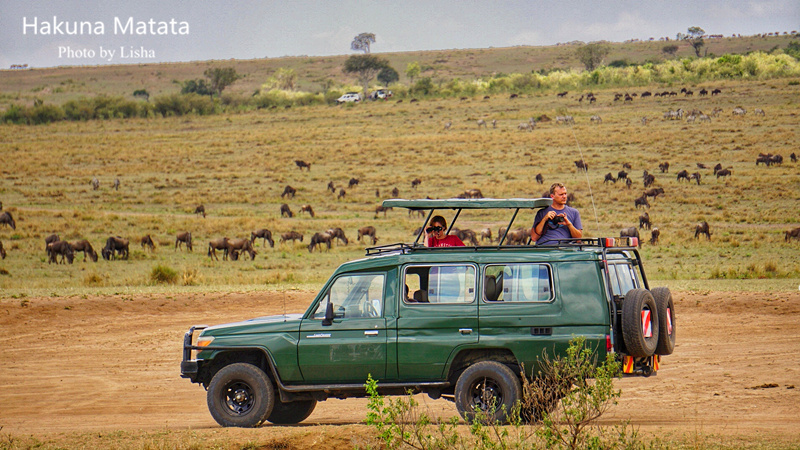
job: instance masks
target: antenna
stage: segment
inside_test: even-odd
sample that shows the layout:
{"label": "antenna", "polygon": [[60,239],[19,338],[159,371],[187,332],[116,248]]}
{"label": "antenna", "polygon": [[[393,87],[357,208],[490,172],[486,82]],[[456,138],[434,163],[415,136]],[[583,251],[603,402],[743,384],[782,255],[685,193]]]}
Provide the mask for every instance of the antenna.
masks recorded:
{"label": "antenna", "polygon": [[[599,233],[599,221],[593,197],[593,194],[590,182],[588,176],[588,170],[585,168],[583,168],[586,180],[587,185],[589,189],[593,210],[595,218],[597,233]],[[574,131],[574,125],[570,123],[570,131],[571,131],[577,147],[579,151],[582,162],[584,158],[580,144]]]}
{"label": "antenna", "polygon": [[283,294],[283,315],[285,319],[286,317],[286,292],[284,289]]}

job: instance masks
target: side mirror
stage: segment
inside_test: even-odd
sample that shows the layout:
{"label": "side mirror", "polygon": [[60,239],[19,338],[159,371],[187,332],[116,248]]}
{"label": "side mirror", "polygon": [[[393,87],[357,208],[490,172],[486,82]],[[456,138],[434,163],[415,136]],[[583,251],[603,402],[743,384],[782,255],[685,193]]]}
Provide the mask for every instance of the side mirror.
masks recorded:
{"label": "side mirror", "polygon": [[329,301],[326,307],[325,316],[322,322],[323,327],[324,326],[329,326],[333,324],[334,314],[333,303]]}

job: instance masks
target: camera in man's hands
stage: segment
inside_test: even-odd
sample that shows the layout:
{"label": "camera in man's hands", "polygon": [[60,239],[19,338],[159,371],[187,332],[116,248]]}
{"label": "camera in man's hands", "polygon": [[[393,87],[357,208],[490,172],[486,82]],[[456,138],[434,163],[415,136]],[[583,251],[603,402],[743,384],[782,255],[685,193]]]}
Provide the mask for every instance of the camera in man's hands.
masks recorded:
{"label": "camera in man's hands", "polygon": [[444,228],[439,226],[434,226],[426,228],[426,232],[429,233],[437,232],[437,233],[444,230]]}

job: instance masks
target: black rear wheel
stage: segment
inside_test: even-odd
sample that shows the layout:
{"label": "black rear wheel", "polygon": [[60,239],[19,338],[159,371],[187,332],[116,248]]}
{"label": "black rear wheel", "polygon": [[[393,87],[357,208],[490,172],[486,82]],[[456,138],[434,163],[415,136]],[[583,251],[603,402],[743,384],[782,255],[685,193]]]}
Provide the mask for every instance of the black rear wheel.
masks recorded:
{"label": "black rear wheel", "polygon": [[657,306],[652,294],[647,289],[631,289],[625,296],[622,307],[622,330],[623,338],[628,355],[635,357],[646,357],[654,354],[659,338],[659,326]]}
{"label": "black rear wheel", "polygon": [[266,419],[273,424],[295,424],[301,422],[311,415],[317,404],[317,400],[301,400],[297,401],[285,403],[276,400],[271,413]]}
{"label": "black rear wheel", "polygon": [[455,392],[455,402],[460,415],[468,422],[476,421],[476,413],[480,411],[482,417],[488,422],[507,423],[513,407],[521,398],[521,382],[511,369],[503,364],[492,361],[484,361],[472,365],[463,372],[456,383]]}
{"label": "black rear wheel", "polygon": [[224,367],[215,374],[208,388],[207,401],[210,413],[219,424],[224,427],[239,427],[250,428],[259,425],[272,411],[275,400],[275,392],[271,382],[263,370],[253,365],[244,363],[236,363]]}

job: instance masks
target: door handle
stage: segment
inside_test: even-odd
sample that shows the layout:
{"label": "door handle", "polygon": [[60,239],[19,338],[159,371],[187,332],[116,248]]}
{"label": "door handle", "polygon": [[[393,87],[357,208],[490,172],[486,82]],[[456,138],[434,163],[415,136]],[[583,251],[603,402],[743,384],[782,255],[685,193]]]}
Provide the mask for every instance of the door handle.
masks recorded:
{"label": "door handle", "polygon": [[328,333],[315,333],[317,334],[308,335],[305,337],[310,338],[330,338],[332,334]]}
{"label": "door handle", "polygon": [[364,331],[364,335],[369,336],[377,336],[379,335],[379,331],[377,330],[366,330],[368,331]]}
{"label": "door handle", "polygon": [[460,328],[459,331],[462,335],[468,335],[472,333],[472,329],[468,328]]}

